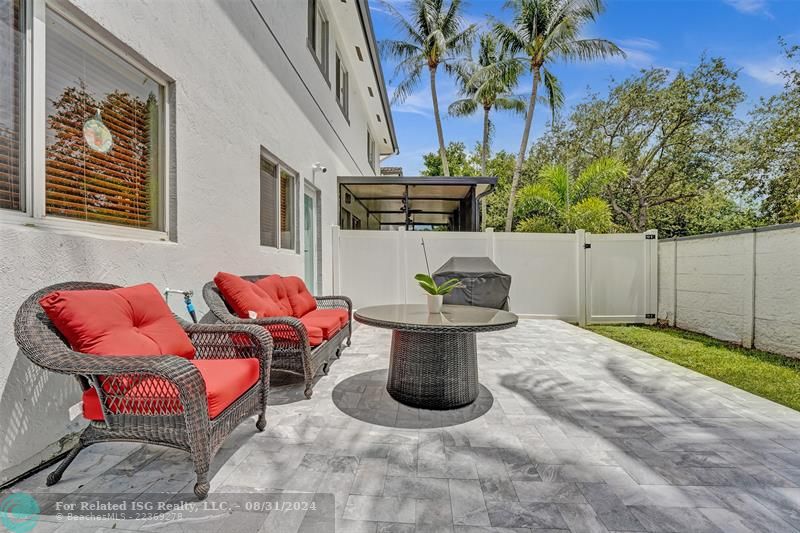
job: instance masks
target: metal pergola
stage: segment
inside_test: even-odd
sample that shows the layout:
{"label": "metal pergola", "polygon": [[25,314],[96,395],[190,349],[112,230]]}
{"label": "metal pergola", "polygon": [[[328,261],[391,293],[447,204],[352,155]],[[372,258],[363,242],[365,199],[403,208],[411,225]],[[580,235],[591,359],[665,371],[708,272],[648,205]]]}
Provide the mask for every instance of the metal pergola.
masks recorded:
{"label": "metal pergola", "polygon": [[409,230],[419,229],[446,228],[455,231],[480,231],[480,199],[492,190],[497,181],[496,177],[384,176],[339,176],[338,180],[339,194],[340,222],[343,229],[386,229],[399,226]]}

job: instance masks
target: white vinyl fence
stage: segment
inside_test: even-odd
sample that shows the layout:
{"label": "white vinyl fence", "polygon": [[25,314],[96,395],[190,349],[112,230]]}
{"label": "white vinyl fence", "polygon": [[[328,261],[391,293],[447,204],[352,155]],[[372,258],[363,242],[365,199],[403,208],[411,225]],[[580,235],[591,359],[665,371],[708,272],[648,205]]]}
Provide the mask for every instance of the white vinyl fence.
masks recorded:
{"label": "white vinyl fence", "polygon": [[696,236],[662,241],[659,246],[659,319],[681,328],[703,333],[719,339],[800,358],[800,224],[783,226],[773,226],[744,231]]}
{"label": "white vinyl fence", "polygon": [[453,256],[487,256],[512,277],[509,309],[523,317],[560,319],[581,324],[603,322],[654,322],[657,305],[657,236],[655,231],[638,234],[593,235],[580,230],[573,234],[549,234],[482,232],[424,232],[344,230],[333,226],[332,276],[334,292],[347,295],[353,299],[355,307],[395,303],[424,303],[425,295],[413,279],[414,274],[427,271],[420,239],[425,239],[431,272]]}

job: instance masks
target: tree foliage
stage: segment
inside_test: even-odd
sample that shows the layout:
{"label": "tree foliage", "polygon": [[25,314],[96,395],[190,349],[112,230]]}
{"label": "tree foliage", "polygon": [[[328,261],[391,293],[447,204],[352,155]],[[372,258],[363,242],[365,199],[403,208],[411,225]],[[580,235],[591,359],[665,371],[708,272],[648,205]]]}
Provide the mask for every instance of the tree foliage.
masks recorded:
{"label": "tree foliage", "polygon": [[602,0],[509,0],[508,4],[514,9],[511,24],[495,22],[494,32],[503,49],[510,57],[483,69],[477,77],[481,80],[504,73],[518,73],[525,69],[532,74],[532,82],[522,137],[510,189],[505,225],[505,230],[510,232],[513,222],[514,202],[526,154],[540,83],[544,90],[546,99],[553,114],[563,103],[563,92],[559,81],[551,69],[553,64],[560,61],[587,61],[624,54],[620,48],[609,40],[597,38],[586,38],[581,35],[583,28],[594,21],[603,8]]}
{"label": "tree foliage", "polygon": [[737,154],[734,176],[743,192],[752,194],[762,199],[761,208],[764,220],[769,223],[782,223],[800,221],[800,45],[789,46],[781,40],[785,55],[791,66],[782,72],[785,84],[782,93],[763,99],[749,114],[750,119],[737,141]]}
{"label": "tree foliage", "polygon": [[729,152],[728,133],[736,127],[735,110],[744,97],[736,82],[736,73],[727,67],[722,59],[702,60],[693,71],[673,73],[665,69],[651,68],[612,87],[607,97],[592,96],[576,108],[571,117],[572,151],[587,161],[610,156],[621,159],[628,168],[627,176],[609,188],[607,196],[614,212],[616,221],[633,231],[645,231],[650,225],[650,212],[658,206],[688,200],[702,195],[725,177]]}
{"label": "tree foliage", "polygon": [[572,176],[565,165],[550,165],[542,169],[538,180],[520,189],[516,199],[515,217],[521,220],[515,229],[519,231],[556,232],[573,232],[579,228],[596,233],[606,233],[611,231],[613,227],[610,205],[599,195],[607,186],[623,178],[628,171],[620,160],[609,158],[604,158],[591,163],[576,176]]}
{"label": "tree foliage", "polygon": [[449,5],[443,0],[412,0],[410,8],[410,16],[406,17],[391,3],[385,0],[383,4],[395,20],[399,30],[403,35],[403,39],[387,39],[380,42],[381,52],[397,61],[394,74],[400,80],[394,91],[393,100],[402,102],[421,81],[423,72],[428,69],[432,102],[442,164],[442,175],[449,175],[448,161],[446,155],[436,85],[437,68],[442,65],[446,72],[452,72],[456,65],[470,50],[478,27],[474,24],[465,26],[461,12],[463,0],[450,0]]}

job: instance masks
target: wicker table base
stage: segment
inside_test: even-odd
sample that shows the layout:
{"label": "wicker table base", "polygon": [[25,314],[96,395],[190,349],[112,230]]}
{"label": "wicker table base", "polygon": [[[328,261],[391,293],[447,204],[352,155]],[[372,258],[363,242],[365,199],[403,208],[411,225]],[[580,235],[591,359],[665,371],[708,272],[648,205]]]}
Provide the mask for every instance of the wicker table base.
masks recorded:
{"label": "wicker table base", "polygon": [[472,403],[477,397],[479,392],[476,341],[476,334],[471,332],[448,333],[440,332],[436,333],[394,330],[392,334],[391,356],[387,385],[387,390],[392,397],[403,404],[415,407],[440,410],[457,408]]}

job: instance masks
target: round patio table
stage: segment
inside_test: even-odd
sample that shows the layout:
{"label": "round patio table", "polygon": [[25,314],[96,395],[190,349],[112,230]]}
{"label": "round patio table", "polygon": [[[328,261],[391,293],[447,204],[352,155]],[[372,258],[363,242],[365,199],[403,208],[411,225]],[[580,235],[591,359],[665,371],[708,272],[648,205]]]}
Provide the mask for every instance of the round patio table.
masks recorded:
{"label": "round patio table", "polygon": [[364,324],[393,330],[392,336],[390,365],[387,382],[387,391],[397,401],[410,406],[428,409],[451,409],[467,405],[475,400],[479,393],[476,341],[476,333],[501,330],[514,327],[519,320],[515,314],[501,310],[470,306],[444,305],[441,313],[429,313],[426,305],[400,304],[367,307],[358,309],[354,315],[355,320]]}

